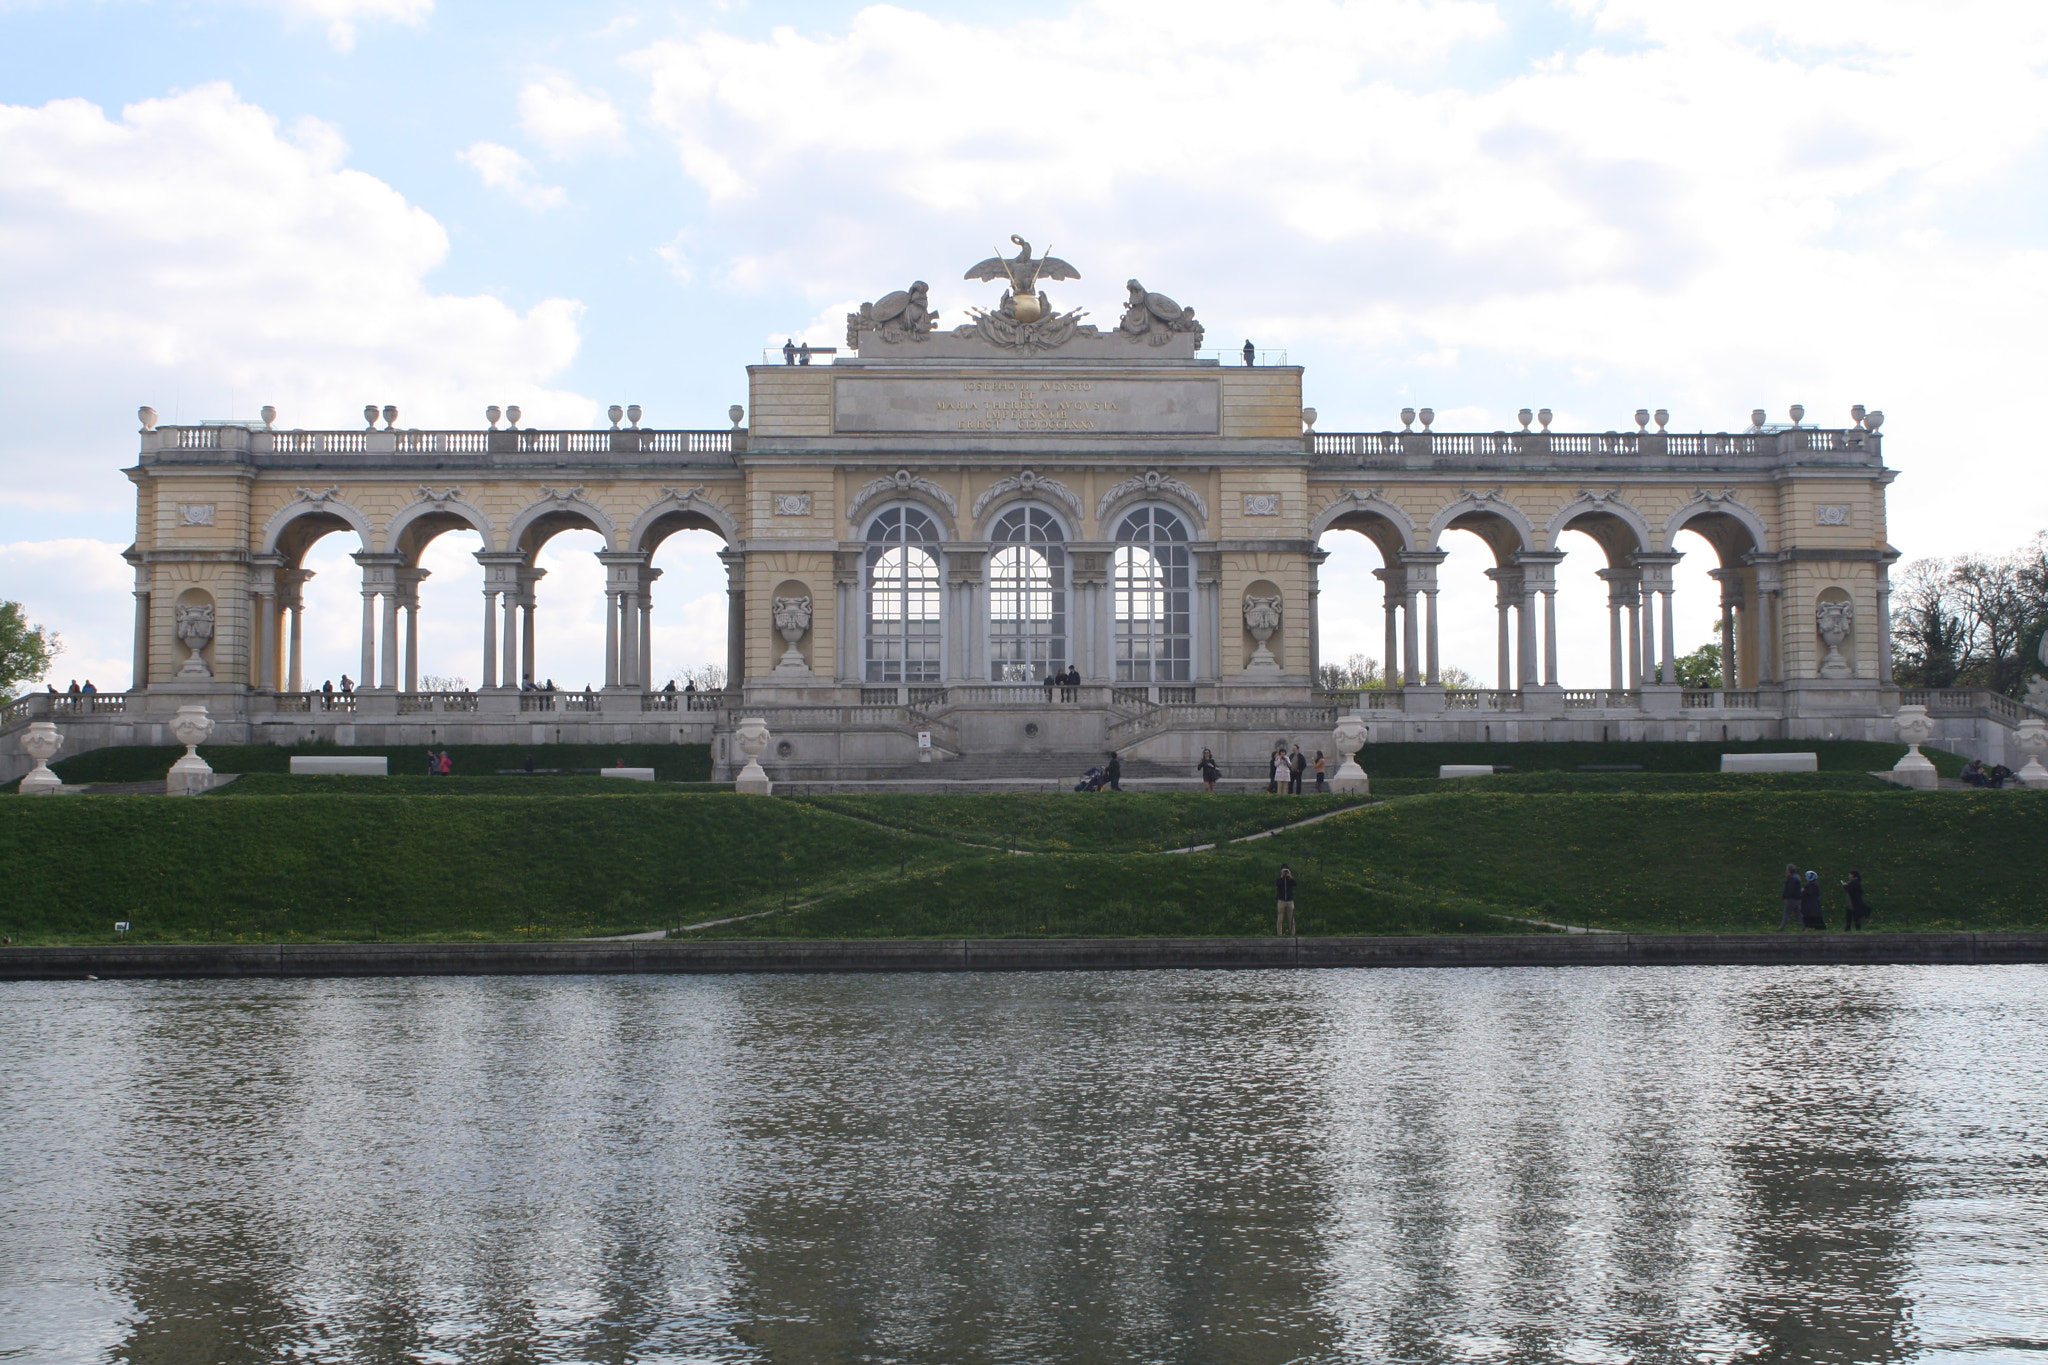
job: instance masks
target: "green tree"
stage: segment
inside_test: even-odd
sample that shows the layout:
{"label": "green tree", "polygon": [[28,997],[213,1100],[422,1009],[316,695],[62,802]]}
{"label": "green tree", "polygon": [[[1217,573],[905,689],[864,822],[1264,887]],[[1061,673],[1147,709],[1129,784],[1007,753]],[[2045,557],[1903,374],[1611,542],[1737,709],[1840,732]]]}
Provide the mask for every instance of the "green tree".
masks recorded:
{"label": "green tree", "polygon": [[1384,688],[1385,682],[1378,660],[1362,654],[1351,654],[1343,664],[1323,663],[1318,670],[1318,686],[1325,690],[1376,690]]}
{"label": "green tree", "polygon": [[0,601],[0,699],[12,700],[17,694],[20,684],[40,681],[61,649],[60,637],[40,625],[29,625],[22,604],[12,601]]}
{"label": "green tree", "polygon": [[1678,682],[1683,688],[1695,690],[1713,690],[1722,688],[1721,646],[1717,643],[1709,643],[1675,660]]}

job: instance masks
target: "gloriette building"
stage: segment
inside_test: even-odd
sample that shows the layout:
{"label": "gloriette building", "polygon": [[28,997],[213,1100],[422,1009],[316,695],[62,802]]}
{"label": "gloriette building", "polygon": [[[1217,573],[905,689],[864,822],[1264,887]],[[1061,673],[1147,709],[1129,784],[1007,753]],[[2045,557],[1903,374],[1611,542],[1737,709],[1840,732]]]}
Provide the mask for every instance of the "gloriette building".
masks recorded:
{"label": "gloriette building", "polygon": [[[1662,412],[1617,433],[1557,433],[1542,412],[1508,432],[1436,432],[1427,409],[1379,432],[1319,432],[1299,367],[1207,351],[1195,311],[1133,280],[1120,318],[1097,327],[1053,304],[1045,289],[1077,272],[1022,245],[968,272],[992,283],[988,306],[955,327],[936,326],[920,281],[850,315],[845,350],[748,366],[748,405],[715,430],[652,430],[614,408],[611,428],[561,431],[520,427],[516,408],[474,431],[399,430],[387,408],[356,430],[281,430],[268,422],[166,427],[145,408],[136,465],[134,691],[66,704],[73,745],[157,741],[177,705],[204,699],[227,739],[372,743],[710,740],[720,744],[741,715],[763,716],[776,740],[764,761],[777,778],[992,776],[1067,770],[1110,749],[1183,772],[1204,746],[1246,772],[1280,739],[1322,748],[1339,712],[1363,709],[1374,741],[1890,737],[1886,485],[1878,413],[1841,427],[1766,424],[1701,436],[1665,432]],[[729,690],[689,696],[652,690],[648,654],[657,547],[683,527],[716,532],[729,575]],[[532,691],[537,551],[569,527],[602,535],[609,625],[601,693]],[[1336,695],[1316,689],[1319,538],[1335,529],[1369,537],[1382,557],[1387,689]],[[300,668],[303,556],[328,534],[346,536],[361,570],[361,688],[348,698],[309,690]],[[1478,691],[1441,686],[1437,573],[1450,529],[1475,531],[1492,549],[1497,597],[1497,664]],[[1554,576],[1568,528],[1597,540],[1610,597],[1605,687],[1560,687]],[[1674,669],[1673,569],[1686,528],[1713,547],[1727,688],[1682,690]],[[463,527],[484,539],[481,615],[461,624],[417,619],[421,553],[435,537]],[[420,630],[480,630],[479,689],[456,694],[420,691],[415,657]]]}

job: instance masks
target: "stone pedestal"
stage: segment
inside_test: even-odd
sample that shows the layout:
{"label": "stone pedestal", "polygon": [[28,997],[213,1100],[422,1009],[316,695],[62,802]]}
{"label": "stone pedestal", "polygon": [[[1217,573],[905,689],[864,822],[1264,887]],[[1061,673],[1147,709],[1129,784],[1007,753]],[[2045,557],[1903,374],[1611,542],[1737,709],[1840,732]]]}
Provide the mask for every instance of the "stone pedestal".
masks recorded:
{"label": "stone pedestal", "polygon": [[1898,785],[1919,789],[1932,790],[1938,787],[1938,774],[1933,764],[1920,751],[1920,745],[1932,737],[1934,727],[1925,706],[1902,706],[1893,719],[1899,738],[1908,744],[1908,751],[1894,766],[1891,780]]}
{"label": "stone pedestal", "polygon": [[1331,791],[1340,794],[1370,794],[1369,777],[1356,761],[1355,755],[1369,739],[1369,729],[1360,715],[1355,713],[1340,719],[1333,733],[1333,744],[1343,760],[1331,780]]}
{"label": "stone pedestal", "polygon": [[2028,718],[2019,725],[2015,738],[2015,745],[2028,760],[2016,775],[2018,781],[2027,787],[2036,788],[2048,787],[2048,768],[2041,763],[2041,754],[2048,749],[2048,723],[2036,718]]}
{"label": "stone pedestal", "polygon": [[766,749],[771,737],[764,719],[757,717],[743,717],[734,730],[733,740],[748,760],[735,779],[735,790],[741,793],[767,795],[772,793],[772,783],[759,761],[759,757]]}
{"label": "stone pedestal", "polygon": [[198,795],[210,790],[214,779],[213,769],[196,753],[196,748],[211,735],[214,725],[204,705],[194,703],[180,707],[170,726],[174,739],[186,746],[186,753],[173,764],[167,776],[166,795]]}
{"label": "stone pedestal", "polygon": [[63,738],[52,721],[40,720],[31,723],[19,740],[23,751],[36,760],[34,768],[21,779],[18,790],[21,795],[56,794],[62,787],[62,781],[47,767],[48,761],[61,749]]}

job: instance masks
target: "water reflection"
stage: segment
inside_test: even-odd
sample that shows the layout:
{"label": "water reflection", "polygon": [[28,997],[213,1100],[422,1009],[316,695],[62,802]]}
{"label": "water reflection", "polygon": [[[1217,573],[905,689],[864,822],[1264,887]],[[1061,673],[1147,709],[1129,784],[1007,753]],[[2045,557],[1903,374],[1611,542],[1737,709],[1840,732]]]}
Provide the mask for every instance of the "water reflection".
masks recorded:
{"label": "water reflection", "polygon": [[2047,972],[2032,968],[1882,968],[48,984],[0,986],[10,1058],[0,1088],[0,1360],[243,1361],[1424,1361],[2015,1360],[2048,1356],[2048,1189],[2038,1161],[2048,1104]]}

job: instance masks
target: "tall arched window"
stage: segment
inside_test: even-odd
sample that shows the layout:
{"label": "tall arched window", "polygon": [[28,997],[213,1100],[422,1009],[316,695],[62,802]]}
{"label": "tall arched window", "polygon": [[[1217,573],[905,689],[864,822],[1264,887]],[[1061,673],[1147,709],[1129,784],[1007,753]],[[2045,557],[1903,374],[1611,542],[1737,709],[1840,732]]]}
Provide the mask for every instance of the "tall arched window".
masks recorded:
{"label": "tall arched window", "polygon": [[1186,528],[1177,516],[1163,508],[1142,508],[1128,515],[1119,526],[1113,569],[1113,601],[1117,681],[1134,683],[1187,681],[1191,676],[1190,561]]}
{"label": "tall arched window", "polygon": [[1020,507],[1005,514],[993,528],[989,575],[990,677],[995,682],[1037,681],[1066,667],[1065,606],[1065,560],[1061,528],[1049,513],[1036,507]]}
{"label": "tall arched window", "polygon": [[866,679],[873,682],[927,683],[941,680],[941,601],[938,560],[933,548],[941,538],[931,518],[917,508],[902,507],[885,510],[870,525],[868,532],[866,606]]}

